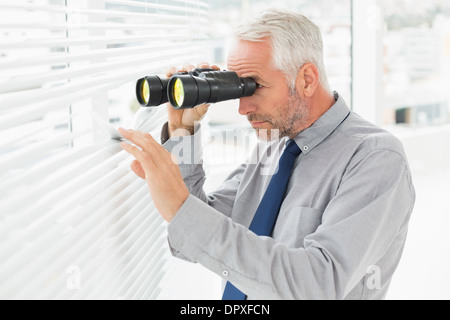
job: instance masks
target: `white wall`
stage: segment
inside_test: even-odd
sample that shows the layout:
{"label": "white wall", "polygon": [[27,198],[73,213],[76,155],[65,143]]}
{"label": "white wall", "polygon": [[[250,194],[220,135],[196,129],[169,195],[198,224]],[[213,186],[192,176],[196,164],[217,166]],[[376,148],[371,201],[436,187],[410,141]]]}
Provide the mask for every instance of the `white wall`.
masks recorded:
{"label": "white wall", "polygon": [[390,291],[387,299],[450,299],[450,240],[450,152],[450,125],[446,126],[420,129],[415,131],[398,134],[404,144],[410,164],[413,176],[413,181],[416,191],[416,204],[411,218],[409,232],[405,249],[401,262],[392,282]]}

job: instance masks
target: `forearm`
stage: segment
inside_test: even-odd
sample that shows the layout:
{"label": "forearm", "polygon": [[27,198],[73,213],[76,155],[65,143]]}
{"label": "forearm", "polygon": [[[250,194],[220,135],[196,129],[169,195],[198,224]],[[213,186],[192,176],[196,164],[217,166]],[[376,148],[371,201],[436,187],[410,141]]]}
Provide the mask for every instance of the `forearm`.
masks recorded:
{"label": "forearm", "polygon": [[[230,216],[233,206],[235,200],[236,192],[240,183],[241,176],[245,168],[245,165],[240,166],[234,171],[230,175],[217,191],[207,194],[204,190],[204,185],[206,178],[205,172],[203,168],[202,141],[200,124],[195,127],[195,134],[191,136],[177,137],[173,137],[166,140],[162,139],[165,148],[177,159],[182,176],[187,187],[191,194],[226,216]],[[166,137],[163,132],[162,137]]]}
{"label": "forearm", "polygon": [[206,201],[206,196],[203,190],[203,186],[205,178],[205,173],[203,169],[201,134],[200,125],[197,126],[193,135],[179,136],[170,137],[168,130],[168,124],[166,123],[162,130],[161,137],[163,147],[172,154],[173,160],[177,162],[186,185],[192,194],[201,199]]}

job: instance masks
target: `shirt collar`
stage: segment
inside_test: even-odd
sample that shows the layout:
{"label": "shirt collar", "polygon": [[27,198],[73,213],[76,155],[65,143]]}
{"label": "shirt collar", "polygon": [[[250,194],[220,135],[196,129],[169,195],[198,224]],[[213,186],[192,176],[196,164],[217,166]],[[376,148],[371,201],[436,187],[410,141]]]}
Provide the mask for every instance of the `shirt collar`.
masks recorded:
{"label": "shirt collar", "polygon": [[346,103],[343,98],[342,99],[336,91],[334,95],[336,102],[333,106],[310,127],[299,133],[294,139],[301,150],[303,154],[307,154],[323,141],[348,117],[350,111]]}

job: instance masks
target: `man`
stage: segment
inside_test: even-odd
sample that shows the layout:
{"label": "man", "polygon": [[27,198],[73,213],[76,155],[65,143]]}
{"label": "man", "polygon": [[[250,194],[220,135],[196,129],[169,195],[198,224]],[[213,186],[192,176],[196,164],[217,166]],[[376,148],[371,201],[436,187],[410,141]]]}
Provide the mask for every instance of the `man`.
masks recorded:
{"label": "man", "polygon": [[[237,168],[216,192],[206,196],[202,188],[205,178],[201,162],[175,164],[170,153],[160,146],[150,135],[139,132],[122,130],[122,134],[139,148],[124,143],[123,148],[135,156],[132,168],[136,174],[147,181],[154,202],[163,217],[170,223],[168,227],[169,242],[175,255],[201,264],[219,275],[250,299],[381,299],[385,297],[393,274],[400,260],[406,237],[408,223],[415,197],[407,162],[401,143],[391,135],[350,112],[343,99],[330,91],[323,64],[322,42],[319,29],[305,17],[297,14],[271,10],[238,28],[235,45],[229,56],[228,68],[242,77],[251,77],[260,84],[254,96],[240,99],[239,113],[246,116],[261,140],[269,140],[267,149],[281,151],[263,153],[258,163],[246,163]],[[288,140],[293,140],[301,153],[296,157],[277,218],[268,235],[257,235],[252,226],[272,176],[261,173],[266,164],[276,166]],[[168,134],[170,138],[163,146],[173,152],[182,142],[184,154],[192,154],[193,160],[199,160],[198,148],[200,128],[193,125],[206,113],[208,105],[191,110],[176,110],[169,108]]]}

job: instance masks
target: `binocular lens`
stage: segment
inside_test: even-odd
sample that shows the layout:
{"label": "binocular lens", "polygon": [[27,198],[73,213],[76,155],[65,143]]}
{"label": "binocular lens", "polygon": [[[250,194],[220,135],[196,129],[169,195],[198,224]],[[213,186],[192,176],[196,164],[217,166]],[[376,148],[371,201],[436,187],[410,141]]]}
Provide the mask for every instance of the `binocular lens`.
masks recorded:
{"label": "binocular lens", "polygon": [[148,102],[149,104],[150,98],[150,88],[149,84],[147,80],[144,80],[141,86],[141,96],[146,105]]}
{"label": "binocular lens", "polygon": [[137,99],[143,107],[158,106],[169,101],[174,108],[179,109],[193,108],[196,106],[203,104],[215,103],[228,100],[237,99],[250,96],[254,94],[257,87],[256,82],[250,78],[240,78],[235,72],[227,71],[218,71],[210,69],[196,69],[190,72],[183,72],[174,74],[170,79],[162,79],[158,76],[148,76],[138,80],[136,88]]}
{"label": "binocular lens", "polygon": [[164,103],[168,102],[167,89],[168,79],[162,79],[157,76],[149,76],[138,80],[136,87],[136,93],[138,102],[143,106],[147,107],[154,106],[158,106]]}
{"label": "binocular lens", "polygon": [[173,93],[174,101],[175,102],[177,107],[181,107],[183,105],[185,96],[184,86],[182,81],[178,78],[175,82],[173,89]]}

